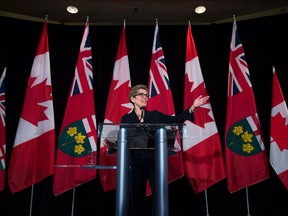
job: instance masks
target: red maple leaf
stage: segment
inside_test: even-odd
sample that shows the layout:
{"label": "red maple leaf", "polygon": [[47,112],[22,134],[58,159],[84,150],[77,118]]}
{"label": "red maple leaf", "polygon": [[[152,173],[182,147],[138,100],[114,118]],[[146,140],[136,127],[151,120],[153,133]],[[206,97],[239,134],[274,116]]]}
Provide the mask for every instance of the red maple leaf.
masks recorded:
{"label": "red maple leaf", "polygon": [[[188,102],[190,103],[185,104],[184,107],[186,109],[190,107],[191,106],[191,102],[189,101],[192,101],[200,95],[204,96],[203,97],[207,95],[207,94],[204,82],[201,83],[192,90],[194,91],[190,92],[190,89],[196,84],[192,81],[193,82],[189,82],[188,77],[189,76],[185,75],[185,82],[187,86],[186,87],[187,90],[183,93],[187,95],[184,95],[184,97],[186,97]],[[212,122],[215,120],[209,116],[209,111],[210,113],[211,109],[201,106],[197,108],[194,113],[194,123],[199,126],[203,128],[205,123]]]}
{"label": "red maple leaf", "polygon": [[[131,109],[132,108],[125,106],[130,103],[127,96],[129,93],[129,81],[127,81],[117,88],[115,90],[115,87],[119,81],[117,80],[113,80],[111,84],[112,87],[113,85],[112,92],[109,92],[109,98],[107,104],[108,106],[106,111],[105,118],[106,118],[112,122],[117,123],[119,123],[121,119],[122,115],[128,113]],[[123,99],[123,95],[124,97],[126,99]]]}
{"label": "red maple leaf", "polygon": [[32,85],[34,82],[36,78],[30,78],[26,92],[23,109],[21,116],[21,118],[22,118],[34,125],[37,126],[38,122],[41,121],[46,120],[48,119],[45,113],[46,107],[48,106],[40,104],[47,101],[52,100],[52,89],[51,85],[47,85],[46,83],[46,79],[45,79],[40,83],[32,87]]}
{"label": "red maple leaf", "polygon": [[215,120],[209,116],[209,113],[211,110],[207,108],[203,107],[198,107],[194,112],[194,123],[199,126],[203,128],[204,128],[204,124],[209,122],[213,122]]}
{"label": "red maple leaf", "polygon": [[271,136],[277,144],[278,145],[280,150],[288,149],[288,125],[286,124],[285,123],[286,119],[282,117],[280,113],[278,113],[273,117],[271,119]]}

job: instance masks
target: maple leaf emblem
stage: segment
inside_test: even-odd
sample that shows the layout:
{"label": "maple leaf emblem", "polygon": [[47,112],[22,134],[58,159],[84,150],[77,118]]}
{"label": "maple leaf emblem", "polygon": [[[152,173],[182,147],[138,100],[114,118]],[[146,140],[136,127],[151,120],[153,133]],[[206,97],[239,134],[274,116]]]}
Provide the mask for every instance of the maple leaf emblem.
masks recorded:
{"label": "maple leaf emblem", "polygon": [[[191,106],[190,101],[194,101],[199,95],[203,95],[203,96],[207,95],[207,94],[204,82],[200,82],[197,86],[197,82],[191,81],[190,83],[188,75],[186,73],[185,77],[186,89],[184,92],[184,97],[187,98],[188,103],[184,105],[187,110]],[[200,127],[204,128],[205,123],[214,122],[214,118],[210,115],[211,111],[212,113],[210,103],[207,103],[207,104],[197,108],[194,113],[194,124],[198,125]]]}
{"label": "maple leaf emblem", "polygon": [[271,136],[276,142],[279,147],[279,148],[282,152],[284,149],[287,149],[288,138],[287,133],[288,135],[288,124],[284,123],[286,122],[286,119],[282,117],[280,112],[279,112],[272,118],[271,119],[271,126],[272,124],[271,131]]}
{"label": "maple leaf emblem", "polygon": [[215,120],[209,115],[210,109],[203,107],[199,107],[195,110],[194,117],[194,123],[200,127],[204,128],[204,125],[207,123],[212,122]]}
{"label": "maple leaf emblem", "polygon": [[113,90],[109,93],[109,98],[107,104],[107,108],[105,116],[105,119],[107,119],[110,121],[115,123],[120,122],[121,118],[122,115],[127,113],[134,108],[133,107],[132,105],[129,101],[128,96],[130,88],[129,87],[129,80],[128,80],[120,86],[118,85],[118,81],[113,80],[111,84]]}
{"label": "maple leaf emblem", "polygon": [[21,117],[22,118],[34,125],[37,126],[39,121],[48,120],[48,118],[45,112],[50,104],[51,103],[45,103],[53,99],[52,98],[52,86],[46,84],[47,80],[48,79],[44,79],[43,81],[32,87],[32,85],[36,79],[37,78],[30,78],[26,92],[25,101],[25,103],[23,107],[23,111]]}

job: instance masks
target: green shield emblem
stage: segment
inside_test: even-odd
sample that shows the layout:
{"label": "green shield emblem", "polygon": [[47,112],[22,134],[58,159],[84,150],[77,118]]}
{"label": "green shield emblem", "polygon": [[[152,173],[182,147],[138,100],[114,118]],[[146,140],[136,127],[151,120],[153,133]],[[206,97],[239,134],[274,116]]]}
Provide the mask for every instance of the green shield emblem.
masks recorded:
{"label": "green shield emblem", "polygon": [[262,151],[260,147],[260,145],[257,139],[251,126],[247,120],[246,118],[232,125],[229,130],[226,139],[226,144],[229,149],[235,153],[244,156],[252,156]]}
{"label": "green shield emblem", "polygon": [[92,149],[84,126],[81,120],[78,121],[73,123],[72,123],[64,129],[60,137],[58,144],[58,148],[60,149],[67,154],[74,157],[80,157],[85,156],[91,153]]}

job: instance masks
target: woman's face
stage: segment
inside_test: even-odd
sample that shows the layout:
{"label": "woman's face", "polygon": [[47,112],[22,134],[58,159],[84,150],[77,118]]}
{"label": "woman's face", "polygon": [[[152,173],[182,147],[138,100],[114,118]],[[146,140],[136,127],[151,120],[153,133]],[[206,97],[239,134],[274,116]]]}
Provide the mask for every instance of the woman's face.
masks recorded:
{"label": "woman's face", "polygon": [[149,96],[146,90],[142,89],[139,90],[137,95],[133,97],[131,97],[131,100],[134,104],[135,109],[136,107],[140,108],[141,107],[146,107],[147,105],[148,100]]}

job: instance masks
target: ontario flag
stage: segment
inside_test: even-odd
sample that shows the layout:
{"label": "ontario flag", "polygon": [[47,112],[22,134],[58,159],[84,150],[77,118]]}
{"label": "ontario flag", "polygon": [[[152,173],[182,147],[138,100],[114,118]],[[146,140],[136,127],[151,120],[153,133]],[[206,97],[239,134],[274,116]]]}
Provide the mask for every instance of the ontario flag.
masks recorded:
{"label": "ontario flag", "polygon": [[234,19],[230,51],[228,82],[228,93],[226,118],[225,141],[225,147],[226,165],[228,189],[231,193],[252,185],[269,178],[269,170],[268,161],[261,131],[260,124],[256,107],[253,90],[247,63],[245,57],[244,50],[237,31],[236,19]]}
{"label": "ontario flag", "polygon": [[[159,32],[158,21],[156,21],[152,51],[148,82],[149,95],[151,96],[147,105],[147,110],[153,110],[157,109],[159,111],[169,115],[175,115],[175,113],[172,95],[169,78],[167,70],[163,51],[160,40],[160,36]],[[181,139],[180,141],[179,136],[175,141],[174,146],[175,150],[175,154],[168,156],[168,184],[184,176],[184,170],[181,146],[180,145]],[[147,195],[149,192],[149,187],[147,187]]]}
{"label": "ontario flag", "polygon": [[5,189],[5,185],[6,167],[6,115],[5,96],[5,84],[6,70],[6,66],[0,78],[0,191]]}
{"label": "ontario flag", "polygon": [[30,76],[28,82],[21,115],[18,126],[10,160],[10,164],[8,170],[8,181],[12,194],[35,184],[54,173],[55,143],[55,131],[54,114],[51,79],[50,64],[49,50],[47,28],[48,19],[45,19],[43,29],[34,60]]}
{"label": "ontario flag", "polygon": [[272,107],[271,111],[270,134],[270,163],[273,168],[280,179],[288,191],[288,112],[287,105],[284,98],[279,81],[276,74],[275,67],[273,67],[273,72],[272,95]]}
{"label": "ontario flag", "polygon": [[56,196],[91,180],[96,177],[96,169],[92,168],[84,168],[88,165],[95,165],[96,161],[97,141],[97,127],[94,101],[93,80],[92,53],[89,32],[89,20],[87,19],[81,44],[74,76],[71,87],[61,128],[59,135],[54,180],[53,191]]}
{"label": "ontario flag", "polygon": [[[122,115],[126,114],[132,110],[133,108],[132,104],[129,102],[128,95],[131,88],[130,72],[129,65],[128,55],[126,42],[125,23],[124,24],[122,30],[115,63],[114,65],[112,81],[111,81],[107,104],[105,116],[104,123],[120,123]],[[117,173],[115,169],[100,169],[100,178],[103,190],[108,191],[116,188],[116,177]],[[103,145],[103,140],[105,137],[101,137],[100,150],[100,165],[113,166],[117,165],[117,154],[109,154],[108,151],[109,150],[107,146]],[[112,131],[115,127],[104,124],[103,129],[106,131],[105,134],[113,133]],[[107,137],[112,141],[116,141],[116,137]]]}
{"label": "ontario flag", "polygon": [[[185,122],[187,130],[187,137],[183,137],[183,151],[184,167],[186,175],[195,193],[197,193],[207,189],[212,185],[226,178],[226,173],[220,138],[210,102],[198,108],[194,111],[194,121],[192,122],[188,120]],[[207,90],[203,78],[199,60],[192,34],[191,26],[189,22],[187,33],[186,52],[186,56],[184,88],[184,109],[188,109],[192,104],[195,99],[201,95],[203,96],[207,96]]]}

